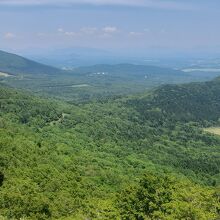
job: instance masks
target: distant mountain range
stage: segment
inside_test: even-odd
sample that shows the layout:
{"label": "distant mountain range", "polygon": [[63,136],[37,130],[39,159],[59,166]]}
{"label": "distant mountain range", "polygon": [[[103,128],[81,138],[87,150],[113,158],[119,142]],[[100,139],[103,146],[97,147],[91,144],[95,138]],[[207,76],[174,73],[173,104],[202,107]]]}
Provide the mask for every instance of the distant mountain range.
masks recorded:
{"label": "distant mountain range", "polygon": [[0,51],[0,72],[15,75],[21,74],[36,75],[54,75],[63,73],[63,74],[67,73],[71,73],[75,75],[86,77],[93,75],[93,76],[98,75],[105,75],[105,77],[112,77],[125,80],[132,79],[141,79],[141,80],[149,78],[168,77],[184,77],[189,75],[184,72],[177,70],[167,68],[152,66],[143,65],[125,64],[118,64],[112,65],[106,64],[102,64],[90,66],[86,66],[75,68],[71,70],[63,70],[50,66],[42,64],[20,56],[2,51]]}
{"label": "distant mountain range", "polygon": [[22,52],[23,55],[44,64],[51,65],[60,68],[71,69],[75,67],[92,65],[104,63],[110,64],[114,64],[122,62],[127,62],[131,60],[123,58],[119,55],[113,54],[114,53],[104,50],[92,48],[74,47],[75,48],[54,49],[53,51],[53,49],[46,51],[39,50],[27,51]]}
{"label": "distant mountain range", "polygon": [[74,71],[82,74],[94,73],[105,74],[110,74],[116,76],[125,76],[125,74],[127,78],[129,76],[142,77],[149,77],[156,76],[154,77],[161,76],[184,76],[189,75],[179,70],[175,70],[170,68],[158,67],[154,66],[127,64],[121,64],[111,65],[102,64],[98,65],[75,68]]}

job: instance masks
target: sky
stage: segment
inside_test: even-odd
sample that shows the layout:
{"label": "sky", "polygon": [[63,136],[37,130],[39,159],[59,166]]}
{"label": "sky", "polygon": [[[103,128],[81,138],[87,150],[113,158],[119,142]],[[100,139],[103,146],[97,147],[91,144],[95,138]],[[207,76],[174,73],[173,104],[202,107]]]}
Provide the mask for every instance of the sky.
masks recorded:
{"label": "sky", "polygon": [[12,51],[33,50],[42,50],[73,47],[85,47],[119,51],[134,51],[138,52],[149,51],[160,51],[161,53],[169,51],[175,52],[180,51],[184,52],[188,51],[207,52],[220,52],[220,0],[111,0],[0,0],[0,49]]}

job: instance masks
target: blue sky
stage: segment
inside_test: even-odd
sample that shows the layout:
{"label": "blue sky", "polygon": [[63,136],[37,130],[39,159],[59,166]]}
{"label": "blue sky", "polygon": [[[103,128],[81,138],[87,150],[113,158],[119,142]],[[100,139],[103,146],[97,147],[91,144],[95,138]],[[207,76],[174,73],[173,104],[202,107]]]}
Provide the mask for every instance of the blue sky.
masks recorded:
{"label": "blue sky", "polygon": [[42,49],[73,47],[88,47],[105,49],[110,50],[129,50],[142,51],[146,50],[171,51],[220,51],[220,0],[112,0],[0,0],[0,48],[7,50],[30,50],[35,48]]}

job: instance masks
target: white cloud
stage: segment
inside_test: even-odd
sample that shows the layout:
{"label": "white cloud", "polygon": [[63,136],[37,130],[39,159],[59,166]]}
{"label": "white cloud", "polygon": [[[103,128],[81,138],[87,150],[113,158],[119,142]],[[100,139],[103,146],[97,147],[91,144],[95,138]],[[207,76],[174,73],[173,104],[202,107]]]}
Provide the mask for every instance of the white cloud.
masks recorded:
{"label": "white cloud", "polygon": [[193,9],[193,8],[192,4],[187,3],[183,1],[165,0],[0,0],[0,5],[13,6],[39,6],[43,5],[58,6],[68,6],[77,4],[86,5],[84,4],[91,5],[101,6],[108,5],[122,6],[139,7],[160,8],[165,9],[186,10]]}
{"label": "white cloud", "polygon": [[4,35],[5,40],[6,39],[12,39],[16,37],[16,35],[10,32],[6,33]]}
{"label": "white cloud", "polygon": [[71,31],[67,31],[65,30],[61,27],[57,29],[57,33],[60,35],[69,36],[73,36],[71,37],[75,36],[74,37],[80,34],[78,33],[80,32]]}
{"label": "white cloud", "polygon": [[112,34],[117,32],[118,31],[117,27],[111,26],[107,26],[105,27],[101,30],[104,30],[102,31],[108,34]]}
{"label": "white cloud", "polygon": [[87,36],[92,37],[90,36],[98,37],[102,37],[106,38],[109,37],[113,37],[114,34],[120,32],[120,31],[117,27],[113,26],[106,26],[102,28],[94,27],[83,27],[77,30],[66,30],[63,28],[58,28],[56,34],[60,35],[61,36],[78,37],[85,37]]}
{"label": "white cloud", "polygon": [[122,36],[140,37],[146,34],[146,33],[151,30],[146,29],[138,31],[134,31],[130,30],[131,31],[126,31],[117,27],[112,25],[107,25],[109,26],[99,27],[82,27],[78,29],[72,30],[65,30],[65,29],[61,27],[57,28],[56,32],[50,33],[39,32],[37,35],[40,37],[43,37],[55,35],[59,36],[76,37],[95,37],[108,38],[112,38],[119,35]]}

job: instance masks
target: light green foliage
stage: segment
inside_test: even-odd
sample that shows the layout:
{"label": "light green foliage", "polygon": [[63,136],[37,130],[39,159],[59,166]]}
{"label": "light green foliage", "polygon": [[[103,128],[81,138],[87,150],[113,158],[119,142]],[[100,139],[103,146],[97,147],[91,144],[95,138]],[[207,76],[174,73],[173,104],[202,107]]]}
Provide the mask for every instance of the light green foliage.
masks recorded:
{"label": "light green foliage", "polygon": [[214,220],[219,218],[218,211],[220,207],[219,200],[219,195],[213,190],[193,184],[183,179],[180,181],[169,175],[147,173],[140,182],[140,183],[125,189],[119,194],[117,204],[120,211],[120,215],[122,219],[128,219],[126,220],[135,219],[141,220],[148,219],[162,219],[166,220],[179,219],[197,219],[208,220],[206,219]]}
{"label": "light green foliage", "polygon": [[[189,117],[183,118],[179,107],[181,99],[172,102],[174,106],[169,108],[167,95],[170,94],[170,101],[176,97],[167,91],[176,89],[179,95],[193,92],[193,85],[181,87],[163,87],[159,90],[145,96],[115,99],[78,105],[69,104],[64,102],[27,95],[22,92],[0,86],[0,214],[7,219],[88,219],[202,219],[218,219],[219,205],[218,191],[220,175],[220,137],[203,132],[202,126],[216,124],[219,117],[220,107],[216,103],[218,96],[217,80],[213,85],[209,84],[210,91],[208,106],[201,109],[194,109],[193,99],[187,110]],[[209,114],[215,105],[212,116]]]}

